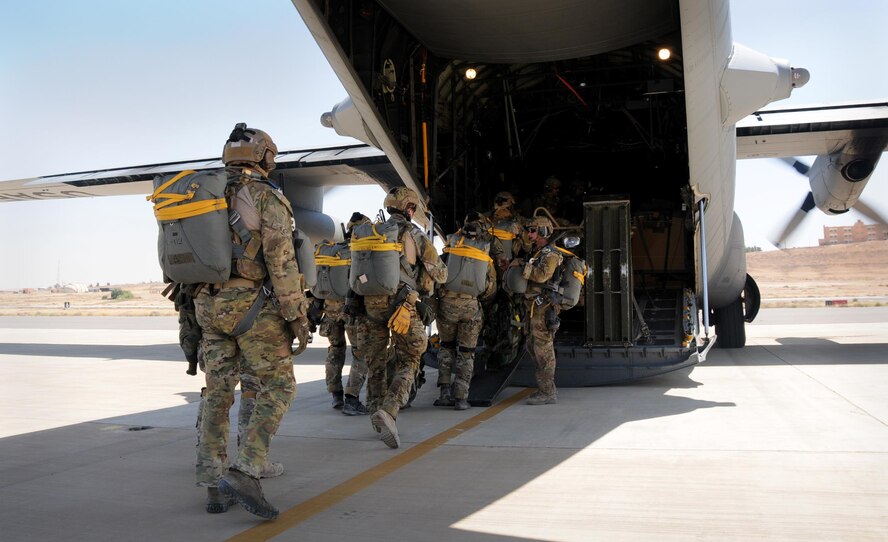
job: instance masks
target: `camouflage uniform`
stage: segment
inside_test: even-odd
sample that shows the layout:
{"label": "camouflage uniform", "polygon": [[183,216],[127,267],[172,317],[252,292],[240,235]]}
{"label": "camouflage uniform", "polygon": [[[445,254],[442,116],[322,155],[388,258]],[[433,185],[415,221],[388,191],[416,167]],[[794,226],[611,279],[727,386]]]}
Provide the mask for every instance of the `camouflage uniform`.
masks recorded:
{"label": "camouflage uniform", "polygon": [[[427,346],[427,336],[425,328],[414,307],[410,307],[410,328],[405,334],[391,333],[387,325],[397,296],[364,296],[367,318],[366,328],[358,335],[368,367],[368,407],[370,411],[383,410],[396,420],[399,409],[407,404],[411,387],[420,364],[420,359]],[[402,257],[408,265],[420,266],[419,273],[426,273],[434,283],[446,282],[447,269],[428,237],[403,215],[393,213],[387,221],[397,223],[399,228],[398,241],[403,244]],[[390,375],[391,385],[386,385],[387,349],[390,337],[395,351],[394,375]],[[399,293],[407,285],[402,281],[399,285]],[[411,257],[415,258],[415,264],[409,261]]]}
{"label": "camouflage uniform", "polygon": [[[319,335],[328,338],[330,345],[328,349],[325,367],[327,391],[331,393],[343,393],[357,397],[363,385],[367,375],[367,366],[357,340],[358,319],[350,317],[345,314],[345,301],[328,299],[324,301],[324,316],[319,328]],[[353,361],[345,390],[342,384],[342,375],[346,354],[346,333],[352,346]]]}
{"label": "camouflage uniform", "polygon": [[556,361],[554,350],[554,336],[556,331],[549,328],[546,321],[546,316],[549,311],[554,311],[555,317],[560,311],[558,305],[553,302],[543,289],[546,283],[552,279],[563,258],[560,252],[548,244],[536,252],[524,268],[523,275],[529,281],[525,296],[530,328],[527,343],[527,349],[536,362],[536,378],[539,391],[544,396],[554,398],[556,394],[554,380]]}
{"label": "camouflage uniform", "polygon": [[[215,487],[228,468],[227,443],[229,428],[229,410],[234,400],[234,388],[241,373],[255,378],[259,385],[254,411],[244,431],[244,441],[232,466],[252,478],[258,478],[266,461],[269,443],[297,392],[291,357],[291,346],[294,336],[287,322],[305,318],[307,307],[302,276],[297,267],[292,237],[294,225],[289,202],[256,173],[229,169],[229,188],[235,191],[230,200],[246,198],[252,200],[256,213],[255,219],[243,218],[254,239],[246,244],[245,257],[236,259],[232,273],[234,277],[225,283],[205,286],[195,299],[197,321],[204,333],[201,343],[206,366],[206,406],[201,424],[196,475],[198,485]],[[266,299],[249,330],[238,336],[231,335],[259,295],[262,283],[268,277],[275,295]],[[242,242],[233,234],[236,243]]]}
{"label": "camouflage uniform", "polygon": [[[438,355],[438,387],[452,385],[452,398],[457,399],[467,399],[474,368],[475,350],[483,322],[481,306],[478,298],[467,294],[450,291],[442,288],[439,297],[439,309],[437,317],[437,324],[441,345]],[[496,293],[496,275],[493,263],[488,266],[487,288],[480,298],[487,299]]]}

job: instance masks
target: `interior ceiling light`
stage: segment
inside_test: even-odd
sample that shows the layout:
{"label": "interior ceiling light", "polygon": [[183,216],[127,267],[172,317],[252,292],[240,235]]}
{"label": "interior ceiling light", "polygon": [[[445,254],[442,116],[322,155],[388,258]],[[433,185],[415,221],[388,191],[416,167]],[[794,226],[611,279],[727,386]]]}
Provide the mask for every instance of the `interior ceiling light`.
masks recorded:
{"label": "interior ceiling light", "polygon": [[660,48],[657,53],[658,58],[663,61],[667,60],[671,58],[671,50],[668,48],[663,47],[665,48]]}
{"label": "interior ceiling light", "polygon": [[473,68],[467,68],[465,71],[465,77],[470,80],[476,79],[477,75],[477,71]]}

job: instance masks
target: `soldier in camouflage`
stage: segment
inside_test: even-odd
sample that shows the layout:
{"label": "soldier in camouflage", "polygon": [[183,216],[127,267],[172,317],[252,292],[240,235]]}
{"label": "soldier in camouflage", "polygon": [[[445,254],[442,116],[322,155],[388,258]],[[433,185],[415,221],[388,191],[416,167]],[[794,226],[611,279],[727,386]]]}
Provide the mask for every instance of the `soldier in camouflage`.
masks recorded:
{"label": "soldier in camouflage", "polygon": [[[207,372],[200,347],[202,332],[197,322],[195,311],[194,298],[196,285],[190,284],[186,285],[174,284],[172,297],[175,309],[178,313],[180,346],[188,362],[187,374],[196,376],[198,365],[203,373]],[[240,374],[241,397],[238,415],[238,448],[245,442],[244,434],[255,406],[255,400],[260,384],[254,377],[246,374]],[[269,478],[279,476],[284,473],[284,466],[280,463],[267,460],[260,471],[260,478]],[[198,447],[200,444],[200,428],[206,401],[206,387],[202,387],[196,426],[198,430]],[[211,513],[227,512],[227,502],[217,502],[215,498],[212,502],[208,502],[207,511]]]}
{"label": "soldier in camouflage", "polygon": [[[328,338],[329,344],[325,367],[327,389],[333,396],[332,408],[341,409],[344,415],[352,416],[369,414],[367,407],[359,401],[359,395],[367,376],[367,365],[358,341],[358,329],[364,316],[358,314],[350,315],[346,313],[346,300],[325,299],[323,303],[324,315],[319,328],[319,335]],[[342,384],[342,375],[346,354],[346,334],[352,346],[353,360],[345,389]],[[356,225],[371,222],[369,218],[356,211],[347,224],[344,243],[348,243],[353,229]]]}
{"label": "soldier in camouflage", "polygon": [[552,404],[557,402],[557,396],[554,380],[556,361],[554,350],[554,336],[559,326],[559,306],[546,291],[561,263],[563,258],[561,254],[548,240],[553,233],[553,225],[548,218],[537,216],[530,223],[527,229],[533,252],[532,256],[523,266],[523,275],[528,281],[525,297],[530,330],[527,340],[527,349],[535,361],[538,390],[527,399],[527,404],[532,405]]}
{"label": "soldier in camouflage", "polygon": [[[401,278],[395,296],[369,295],[364,297],[367,319],[366,336],[359,338],[368,366],[368,390],[372,425],[387,446],[397,448],[400,443],[396,421],[399,410],[407,404],[411,387],[420,364],[420,359],[427,346],[427,334],[417,310],[418,296],[430,294],[435,284],[446,282],[447,270],[429,238],[411,221],[420,203],[418,193],[406,187],[397,187],[390,190],[385,198],[384,205],[390,214],[388,222],[398,225],[398,241],[401,245]],[[390,384],[386,385],[387,346],[391,337],[395,353],[394,373]]]}
{"label": "soldier in camouflage", "polygon": [[[196,316],[203,333],[201,344],[206,366],[206,403],[200,429],[197,469],[197,484],[208,488],[208,500],[217,499],[224,503],[226,497],[236,500],[249,512],[267,519],[274,519],[279,511],[265,499],[259,481],[262,466],[266,463],[269,444],[296,393],[291,347],[294,337],[298,342],[297,355],[307,347],[309,331],[304,281],[296,263],[293,236],[295,225],[289,202],[277,188],[268,181],[268,174],[275,166],[276,147],[266,133],[238,123],[225,145],[222,158],[230,178],[226,194],[229,207],[238,213],[243,224],[231,226],[234,255],[232,277],[224,283],[205,285],[195,297]],[[254,377],[259,384],[254,410],[244,431],[244,441],[229,469],[227,446],[229,426],[228,413],[234,399],[234,387],[241,373]]]}
{"label": "soldier in camouflage", "polygon": [[503,191],[496,194],[492,210],[484,214],[489,220],[491,224],[491,233],[496,237],[503,248],[501,257],[495,258],[499,267],[498,274],[500,278],[511,260],[528,248],[526,240],[523,236],[526,219],[522,217],[515,207],[515,199],[510,192]]}
{"label": "soldier in camouflage", "polygon": [[[485,284],[478,286],[475,291],[482,290],[481,295],[473,295],[465,288],[448,287],[456,277],[448,277],[449,281],[438,289],[439,306],[437,316],[437,323],[440,341],[440,348],[438,352],[438,376],[439,398],[434,402],[434,406],[452,406],[457,410],[469,409],[468,397],[470,385],[473,376],[475,359],[475,350],[482,326],[482,312],[479,298],[483,300],[489,299],[496,293],[497,281],[495,266],[488,253],[483,254],[489,259]],[[454,241],[461,236],[470,239],[479,239],[484,229],[477,213],[468,215],[461,229],[450,239]],[[453,249],[448,242],[445,253]],[[454,258],[454,253],[447,254],[446,258]]]}

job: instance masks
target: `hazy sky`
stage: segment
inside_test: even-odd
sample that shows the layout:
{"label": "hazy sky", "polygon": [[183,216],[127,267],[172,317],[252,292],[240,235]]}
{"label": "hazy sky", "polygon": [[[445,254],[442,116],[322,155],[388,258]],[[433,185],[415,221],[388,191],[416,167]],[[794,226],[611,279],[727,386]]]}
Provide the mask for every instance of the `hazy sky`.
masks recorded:
{"label": "hazy sky", "polygon": [[[3,2],[0,20],[0,181],[78,171],[220,156],[222,144],[235,123],[243,121],[269,132],[282,150],[354,143],[319,125],[319,116],[346,95],[291,4],[285,0],[208,0],[133,2],[105,0]],[[142,196],[0,203],[1,289],[47,286],[57,282],[136,282],[161,279],[155,249],[157,229],[150,204]],[[883,56],[888,47],[888,3],[879,0],[835,1],[819,0],[737,0],[732,6],[734,40],[774,57],[782,57],[812,72],[811,82],[779,105],[888,99],[888,77]],[[745,226],[746,244],[770,248],[766,238],[799,204],[808,189],[806,180],[776,160],[749,160],[738,163],[737,209]],[[325,209],[335,216],[347,217],[353,209],[374,213],[382,201],[377,187],[357,187],[331,193]],[[789,241],[791,245],[815,245],[824,225],[851,224],[858,218],[854,212],[832,218],[813,211],[803,231]],[[888,215],[888,164],[880,164],[863,197]]]}

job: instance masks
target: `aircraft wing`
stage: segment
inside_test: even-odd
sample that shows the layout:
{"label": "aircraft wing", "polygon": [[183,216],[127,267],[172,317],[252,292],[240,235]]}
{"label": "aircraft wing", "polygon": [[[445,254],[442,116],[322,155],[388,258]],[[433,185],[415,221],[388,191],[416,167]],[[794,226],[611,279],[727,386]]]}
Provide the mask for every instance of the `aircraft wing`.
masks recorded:
{"label": "aircraft wing", "polygon": [[832,154],[852,143],[859,150],[883,152],[888,141],[888,102],[868,102],[780,109],[759,110],[736,124],[737,159],[788,157]]}
{"label": "aircraft wing", "polygon": [[[0,181],[0,202],[120,195],[149,194],[153,189],[152,181],[156,175],[174,173],[188,169],[205,170],[224,167],[220,157],[202,160],[186,161],[62,174],[16,180]],[[354,145],[341,147],[280,152],[276,159],[277,168],[272,172],[272,178],[287,190],[317,191],[335,186],[363,184],[379,184],[387,188],[402,183],[385,155],[377,149],[366,145]]]}

